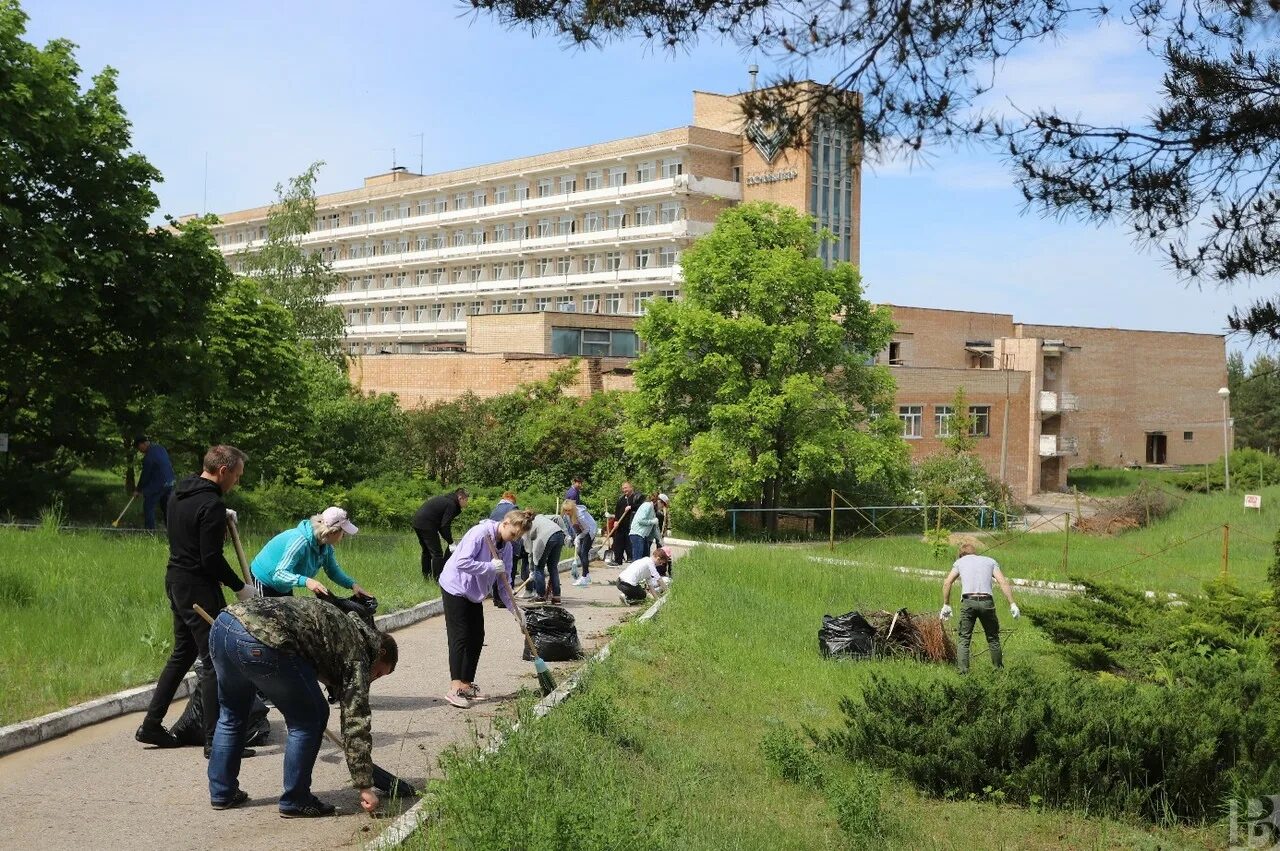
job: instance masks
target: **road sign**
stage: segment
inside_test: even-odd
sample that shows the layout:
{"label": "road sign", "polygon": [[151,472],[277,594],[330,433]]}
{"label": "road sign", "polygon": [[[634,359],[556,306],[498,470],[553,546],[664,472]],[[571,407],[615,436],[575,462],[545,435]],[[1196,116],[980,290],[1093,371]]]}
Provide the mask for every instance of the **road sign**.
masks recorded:
{"label": "road sign", "polygon": [[1260,511],[1262,504],[1262,496],[1259,494],[1246,494],[1244,497],[1244,508],[1249,509],[1256,509]]}

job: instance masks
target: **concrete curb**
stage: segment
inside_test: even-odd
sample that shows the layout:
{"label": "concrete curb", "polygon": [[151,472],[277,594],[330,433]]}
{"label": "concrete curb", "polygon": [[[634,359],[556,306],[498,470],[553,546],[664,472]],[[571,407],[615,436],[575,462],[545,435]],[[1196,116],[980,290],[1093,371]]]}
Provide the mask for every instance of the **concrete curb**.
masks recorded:
{"label": "concrete curb", "polygon": [[[0,756],[50,740],[90,725],[146,709],[157,684],[153,682],[108,695],[31,719],[0,727]],[[412,607],[374,618],[379,629],[391,632],[442,614],[442,599],[435,598]],[[195,676],[194,671],[185,677],[175,694],[175,700],[188,697],[194,684]],[[559,561],[559,572],[565,572],[572,566],[573,558]]]}
{"label": "concrete curb", "polygon": [[[435,814],[426,810],[427,799],[421,799],[399,817],[372,842],[364,847],[369,851],[392,851],[408,840],[412,835],[431,821]],[[564,701],[578,686],[584,673],[592,666],[608,658],[613,640],[602,647],[580,667],[562,684],[536,704],[533,710],[535,718],[545,717],[549,712]],[[494,735],[482,751],[482,755],[496,754],[509,736],[517,732],[521,726],[518,721],[506,735]],[[636,623],[646,622],[654,617],[668,598],[665,594],[636,619]]]}

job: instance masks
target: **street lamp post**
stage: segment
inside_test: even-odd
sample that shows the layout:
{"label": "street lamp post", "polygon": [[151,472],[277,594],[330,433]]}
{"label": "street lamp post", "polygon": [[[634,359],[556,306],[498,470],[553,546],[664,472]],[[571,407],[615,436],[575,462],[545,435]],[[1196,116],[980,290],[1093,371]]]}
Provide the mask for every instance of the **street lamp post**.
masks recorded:
{"label": "street lamp post", "polygon": [[1229,427],[1229,403],[1230,391],[1228,387],[1221,387],[1217,392],[1223,403],[1223,434],[1224,456],[1224,478],[1225,490],[1230,491],[1230,469],[1229,456],[1230,450]]}

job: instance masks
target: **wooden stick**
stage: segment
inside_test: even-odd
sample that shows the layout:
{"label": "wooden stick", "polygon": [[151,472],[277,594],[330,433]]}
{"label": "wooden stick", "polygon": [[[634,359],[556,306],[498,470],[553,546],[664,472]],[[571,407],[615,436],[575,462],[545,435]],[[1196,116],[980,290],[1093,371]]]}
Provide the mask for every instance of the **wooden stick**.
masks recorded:
{"label": "wooden stick", "polygon": [[[529,634],[523,620],[518,611],[511,612],[518,625],[526,642],[528,648],[533,657],[541,658]],[[504,567],[499,577],[514,605],[514,596]],[[493,559],[499,558],[494,540],[486,534],[485,539]]]}
{"label": "wooden stick", "polygon": [[247,559],[238,533],[238,529],[236,520],[229,516],[227,519],[227,523],[241,571],[242,579],[246,585],[250,584],[249,571]]}

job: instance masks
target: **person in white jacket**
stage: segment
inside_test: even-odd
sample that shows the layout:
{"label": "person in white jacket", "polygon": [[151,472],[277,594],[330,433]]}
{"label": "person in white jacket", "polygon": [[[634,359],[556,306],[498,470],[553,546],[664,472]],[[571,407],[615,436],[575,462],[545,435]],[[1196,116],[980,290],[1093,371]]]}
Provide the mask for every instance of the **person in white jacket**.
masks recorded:
{"label": "person in white jacket", "polygon": [[587,509],[573,500],[565,499],[562,505],[561,516],[573,542],[576,556],[576,562],[574,572],[576,586],[586,586],[590,584],[589,571],[591,547],[598,532],[598,525]]}
{"label": "person in white jacket", "polygon": [[667,547],[654,549],[653,555],[635,559],[620,573],[617,582],[620,598],[626,606],[641,602],[645,599],[646,592],[655,598],[668,587],[670,580],[660,574],[659,567],[669,567],[672,555]]}

